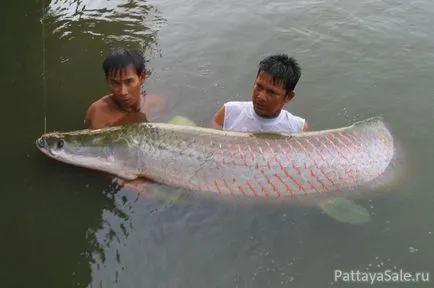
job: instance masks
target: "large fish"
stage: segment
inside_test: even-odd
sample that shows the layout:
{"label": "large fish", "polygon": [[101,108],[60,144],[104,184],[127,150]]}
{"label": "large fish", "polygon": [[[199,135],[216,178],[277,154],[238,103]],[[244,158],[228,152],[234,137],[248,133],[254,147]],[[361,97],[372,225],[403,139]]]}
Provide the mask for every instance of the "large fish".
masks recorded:
{"label": "large fish", "polygon": [[36,142],[37,147],[48,156],[69,164],[107,172],[129,180],[142,176],[157,182],[177,187],[226,195],[237,195],[263,197],[295,197],[320,194],[351,189],[371,183],[385,172],[394,157],[394,139],[381,117],[373,117],[342,128],[291,134],[279,133],[243,133],[161,123],[148,123],[132,124],[95,130],[83,130],[63,133],[55,132],[44,134]]}

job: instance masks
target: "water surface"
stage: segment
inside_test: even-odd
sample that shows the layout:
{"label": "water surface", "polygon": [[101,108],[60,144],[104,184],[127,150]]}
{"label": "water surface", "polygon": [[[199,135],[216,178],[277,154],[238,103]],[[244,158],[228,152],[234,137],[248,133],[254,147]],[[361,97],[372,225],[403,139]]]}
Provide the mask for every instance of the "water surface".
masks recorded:
{"label": "water surface", "polygon": [[[2,263],[0,281],[3,287],[348,287],[344,282],[333,283],[334,269],[380,272],[390,268],[433,273],[434,206],[432,173],[433,169],[434,77],[434,4],[430,1],[273,1],[170,1],[166,0],[138,1],[46,1],[4,3],[3,31],[0,49],[3,56],[4,131],[1,143],[3,208]],[[145,85],[147,91],[160,94],[169,101],[167,110],[153,121],[167,121],[175,115],[185,115],[200,125],[209,125],[212,115],[226,100],[249,100],[258,61],[271,53],[286,52],[298,59],[304,72],[296,90],[296,98],[286,108],[292,112],[308,119],[311,129],[317,130],[343,126],[374,115],[382,115],[390,126],[406,157],[406,172],[400,182],[356,201],[371,213],[371,222],[361,225],[352,225],[336,221],[314,206],[225,203],[194,197],[173,201],[168,196],[150,197],[114,185],[112,176],[51,161],[35,149],[34,141],[44,130],[44,117],[47,131],[82,129],[85,111],[90,103],[107,92],[101,64],[106,53],[115,46],[144,48],[151,74]],[[154,190],[170,195],[177,193],[172,188],[155,185]],[[431,287],[424,282],[413,287]]]}

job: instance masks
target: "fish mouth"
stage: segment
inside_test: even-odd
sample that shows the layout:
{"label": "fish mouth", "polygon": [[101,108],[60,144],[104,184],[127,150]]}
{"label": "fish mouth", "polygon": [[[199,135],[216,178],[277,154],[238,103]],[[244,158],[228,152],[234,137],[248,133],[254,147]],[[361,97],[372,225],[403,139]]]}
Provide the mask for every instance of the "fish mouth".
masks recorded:
{"label": "fish mouth", "polygon": [[42,136],[35,141],[36,146],[41,152],[50,157],[56,158],[55,157],[57,156],[52,152],[51,148],[50,150],[46,141]]}
{"label": "fish mouth", "polygon": [[36,146],[40,149],[44,149],[46,148],[46,144],[47,144],[45,140],[46,139],[44,139],[41,137],[39,138],[35,141]]}

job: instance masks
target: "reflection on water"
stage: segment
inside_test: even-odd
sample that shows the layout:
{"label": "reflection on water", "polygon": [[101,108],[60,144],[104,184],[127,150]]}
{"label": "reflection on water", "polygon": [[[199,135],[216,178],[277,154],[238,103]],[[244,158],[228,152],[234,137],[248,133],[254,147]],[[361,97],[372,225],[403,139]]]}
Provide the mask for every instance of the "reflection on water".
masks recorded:
{"label": "reflection on water", "polygon": [[148,48],[149,43],[155,43],[159,26],[166,21],[159,15],[159,11],[145,1],[128,1],[116,0],[114,1],[102,0],[97,1],[89,0],[82,1],[78,0],[55,0],[50,3],[46,13],[48,22],[53,24],[53,33],[61,39],[70,40],[74,38],[79,34],[86,34],[91,35],[94,39],[99,38],[107,44],[115,42],[129,42],[138,44],[144,48]]}
{"label": "reflection on water", "polygon": [[[121,257],[119,251],[119,245],[124,243],[129,234],[129,231],[133,228],[127,213],[132,211],[123,211],[122,208],[129,209],[121,204],[125,204],[127,195],[122,196],[121,198],[117,197],[118,190],[114,190],[112,195],[115,199],[114,207],[108,209],[104,209],[101,213],[101,222],[100,227],[89,229],[87,236],[88,241],[90,241],[94,247],[90,253],[92,259],[90,263],[92,278],[96,278],[103,279],[103,277],[98,277],[99,271],[103,270],[116,278],[112,281],[117,281],[118,274],[122,268]],[[105,265],[108,263],[112,265]]]}
{"label": "reflection on water", "polygon": [[[161,225],[157,225],[159,212],[164,214],[177,200],[174,198],[168,198],[162,194],[168,193],[167,189],[157,184],[150,184],[143,190],[139,191],[121,187],[114,185],[107,197],[113,198],[114,206],[103,210],[101,213],[101,226],[89,230],[87,234],[88,241],[92,243],[93,250],[86,253],[91,258],[90,262],[91,276],[91,287],[109,287],[122,282],[120,278],[126,273],[130,275],[137,273],[135,265],[145,265],[146,270],[152,269],[153,263],[148,261],[147,257],[149,248],[160,242],[157,238],[161,236],[168,226]],[[135,243],[135,247],[142,251],[137,251],[131,250],[131,241],[135,241],[138,239],[140,243]],[[154,253],[164,254],[164,247],[162,244]],[[134,276],[126,282],[135,281],[140,274]],[[142,226],[138,226],[137,221],[142,225],[144,221],[147,225]],[[137,259],[140,254],[143,258]],[[136,236],[131,239],[132,234]],[[159,192],[159,196],[154,194]],[[177,219],[173,219],[175,224]]]}

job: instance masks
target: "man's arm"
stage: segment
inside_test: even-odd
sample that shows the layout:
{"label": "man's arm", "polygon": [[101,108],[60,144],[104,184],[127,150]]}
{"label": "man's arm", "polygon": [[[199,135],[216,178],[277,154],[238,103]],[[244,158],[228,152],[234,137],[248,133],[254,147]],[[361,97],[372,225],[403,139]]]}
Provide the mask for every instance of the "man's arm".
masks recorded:
{"label": "man's arm", "polygon": [[147,117],[146,122],[148,122],[148,119],[153,119],[159,116],[166,108],[167,110],[167,105],[166,101],[162,96],[155,94],[146,94],[146,96],[144,96],[144,113]]}
{"label": "man's arm", "polygon": [[308,125],[307,121],[305,121],[303,129],[303,131],[308,131],[309,127],[308,129]]}
{"label": "man's arm", "polygon": [[212,120],[211,127],[215,129],[223,129],[224,120],[225,114],[225,108],[223,105],[215,114]]}
{"label": "man's arm", "polygon": [[100,114],[97,105],[96,106],[94,102],[88,109],[85,116],[84,123],[85,127],[88,129],[98,129],[103,128],[105,127],[107,123],[105,122],[101,116],[101,112]]}

